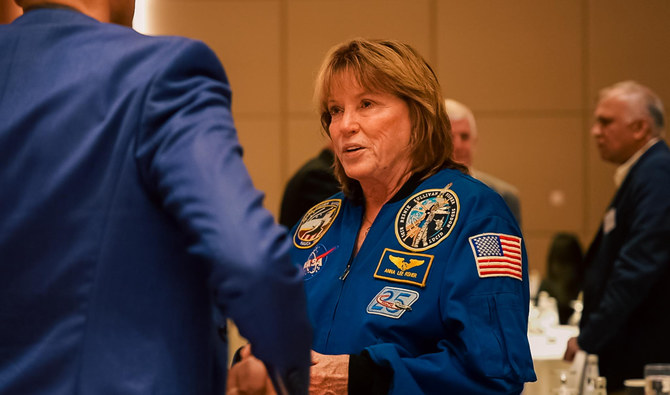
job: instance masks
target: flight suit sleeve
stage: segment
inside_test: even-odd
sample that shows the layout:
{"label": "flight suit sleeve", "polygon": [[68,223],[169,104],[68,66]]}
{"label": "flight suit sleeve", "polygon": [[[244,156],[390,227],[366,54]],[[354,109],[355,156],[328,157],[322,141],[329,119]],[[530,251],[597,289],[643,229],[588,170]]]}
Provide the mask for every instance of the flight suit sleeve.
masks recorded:
{"label": "flight suit sleeve", "polygon": [[486,234],[494,238],[500,235],[521,236],[518,227],[510,220],[491,216],[475,221],[468,221],[455,243],[456,247],[449,256],[440,257],[446,266],[439,303],[445,336],[436,344],[434,352],[422,355],[414,355],[396,344],[387,343],[375,345],[366,348],[373,361],[378,365],[392,368],[393,375],[390,393],[477,393],[517,394],[521,392],[526,381],[535,381],[535,376],[527,336],[527,325],[529,300],[526,250],[521,241],[522,273],[517,277],[506,275],[480,276],[477,268],[476,253],[471,245],[471,240]]}

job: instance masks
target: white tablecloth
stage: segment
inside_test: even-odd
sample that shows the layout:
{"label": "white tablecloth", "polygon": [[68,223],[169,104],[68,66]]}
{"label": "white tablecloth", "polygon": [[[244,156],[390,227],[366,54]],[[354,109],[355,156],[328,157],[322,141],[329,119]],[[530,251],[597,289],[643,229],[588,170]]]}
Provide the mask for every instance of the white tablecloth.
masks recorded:
{"label": "white tablecloth", "polygon": [[524,395],[552,395],[552,389],[558,388],[560,384],[559,371],[565,369],[569,369],[571,363],[563,361],[563,357],[566,347],[568,339],[578,334],[578,328],[573,326],[557,326],[559,327],[548,328],[543,334],[529,333],[528,337],[534,364],[536,374],[538,380],[533,383],[527,383],[523,392]]}

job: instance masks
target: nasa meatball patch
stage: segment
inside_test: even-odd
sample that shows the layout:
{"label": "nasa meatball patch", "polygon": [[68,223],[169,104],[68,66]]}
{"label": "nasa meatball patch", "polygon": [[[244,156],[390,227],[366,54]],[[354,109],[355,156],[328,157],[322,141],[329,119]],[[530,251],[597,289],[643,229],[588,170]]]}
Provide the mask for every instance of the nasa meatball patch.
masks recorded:
{"label": "nasa meatball patch", "polygon": [[308,280],[316,276],[327,261],[330,254],[337,249],[338,245],[329,249],[321,244],[318,244],[310,253],[306,261],[303,265],[304,280]]}

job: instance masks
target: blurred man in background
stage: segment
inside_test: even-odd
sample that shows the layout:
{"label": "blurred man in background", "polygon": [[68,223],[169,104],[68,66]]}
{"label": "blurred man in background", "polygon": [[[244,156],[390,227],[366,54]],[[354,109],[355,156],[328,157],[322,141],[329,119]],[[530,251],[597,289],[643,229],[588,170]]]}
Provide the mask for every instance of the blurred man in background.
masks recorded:
{"label": "blurred man in background", "polygon": [[632,81],[627,81],[602,89],[595,113],[595,122],[591,131],[602,159],[618,165],[614,178],[618,189],[605,214],[602,224],[585,257],[584,305],[579,336],[569,340],[565,357],[570,362],[579,349],[599,356],[600,374],[606,377],[609,391],[623,390],[625,379],[643,377],[643,366],[648,363],[670,361],[670,319],[667,288],[670,282],[670,151],[664,139],[664,109],[660,98],[648,88]]}
{"label": "blurred man in background", "polygon": [[472,111],[462,103],[452,99],[446,99],[445,102],[447,113],[450,120],[454,146],[454,159],[468,167],[472,176],[481,181],[500,194],[505,201],[520,225],[521,225],[521,209],[519,195],[517,188],[510,184],[496,177],[473,168],[474,155],[478,141],[478,133],[476,123]]}

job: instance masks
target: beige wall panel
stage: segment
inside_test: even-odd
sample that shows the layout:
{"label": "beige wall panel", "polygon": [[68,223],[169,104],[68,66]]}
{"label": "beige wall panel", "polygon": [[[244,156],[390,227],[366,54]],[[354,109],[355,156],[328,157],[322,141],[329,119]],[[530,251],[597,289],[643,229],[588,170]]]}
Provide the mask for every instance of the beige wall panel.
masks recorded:
{"label": "beige wall panel", "polygon": [[254,186],[266,194],[264,205],[277,217],[279,204],[283,187],[281,179],[280,167],[276,164],[280,163],[280,137],[278,120],[261,120],[239,119],[235,121],[239,132],[239,138],[244,150],[244,161],[254,182]]}
{"label": "beige wall panel", "polygon": [[633,79],[650,87],[660,95],[666,105],[666,112],[670,98],[670,24],[670,0],[648,0],[636,2],[625,0],[589,0],[589,54],[590,98],[596,99],[598,90],[619,80]]}
{"label": "beige wall panel", "polygon": [[428,0],[364,0],[290,0],[288,4],[287,20],[288,38],[286,59],[288,66],[288,108],[290,112],[308,112],[314,109],[312,100],[315,78],[322,61],[328,49],[341,42],[355,37],[386,38],[396,39],[412,44],[429,62],[430,38],[430,16]]}
{"label": "beige wall panel", "polygon": [[545,232],[560,230],[579,232],[582,226],[583,194],[582,157],[582,122],[580,116],[561,118],[479,118],[478,123],[480,138],[474,166],[499,177],[515,185],[520,190],[524,233],[541,231]]}
{"label": "beige wall panel", "polygon": [[294,117],[289,120],[286,155],[288,156],[288,170],[286,180],[300,167],[308,160],[316,156],[329,141],[327,137],[321,131],[321,127],[318,119],[315,115],[314,117]]}
{"label": "beige wall panel", "polygon": [[230,80],[233,92],[233,113],[270,114],[276,116],[280,110],[280,85],[279,0],[235,0],[218,1],[180,0],[148,0],[147,14],[151,19],[146,27],[151,34],[173,34],[203,40],[215,51],[222,62]]}
{"label": "beige wall panel", "polygon": [[485,0],[464,1],[442,0],[438,2],[437,42],[438,56],[437,69],[445,94],[469,104],[474,110],[499,111],[535,111],[579,109],[581,105],[582,55],[582,3],[577,1],[541,1],[527,0],[496,2]]}

